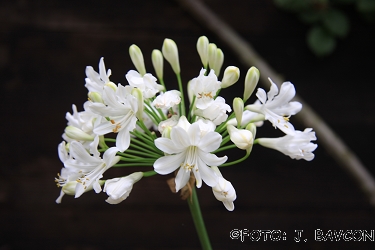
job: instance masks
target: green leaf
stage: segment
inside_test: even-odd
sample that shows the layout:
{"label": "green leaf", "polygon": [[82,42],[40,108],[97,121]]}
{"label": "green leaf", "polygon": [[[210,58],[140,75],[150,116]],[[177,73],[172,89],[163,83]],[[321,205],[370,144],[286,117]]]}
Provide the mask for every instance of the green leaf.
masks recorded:
{"label": "green leaf", "polygon": [[325,56],[331,53],[332,53],[335,48],[336,44],[336,42],[333,36],[322,27],[320,26],[315,26],[309,30],[307,37],[307,41],[308,45],[315,55],[320,56]]}
{"label": "green leaf", "polygon": [[324,15],[323,19],[323,23],[327,30],[334,35],[342,38],[346,36],[348,34],[349,28],[349,21],[345,14],[338,10],[332,9],[328,11]]}

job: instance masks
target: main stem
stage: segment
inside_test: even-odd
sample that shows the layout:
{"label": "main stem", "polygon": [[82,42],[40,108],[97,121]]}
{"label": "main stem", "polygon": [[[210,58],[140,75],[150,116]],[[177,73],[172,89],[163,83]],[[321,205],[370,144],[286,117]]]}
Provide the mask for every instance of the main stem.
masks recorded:
{"label": "main stem", "polygon": [[205,226],[201,212],[197,195],[195,185],[192,185],[192,196],[190,200],[188,197],[188,202],[190,210],[195,226],[201,245],[203,250],[210,250],[212,249],[209,238]]}

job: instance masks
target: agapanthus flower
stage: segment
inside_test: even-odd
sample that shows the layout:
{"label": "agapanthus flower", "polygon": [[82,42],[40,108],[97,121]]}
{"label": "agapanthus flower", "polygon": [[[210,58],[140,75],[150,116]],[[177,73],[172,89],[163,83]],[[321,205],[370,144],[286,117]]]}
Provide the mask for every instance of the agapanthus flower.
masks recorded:
{"label": "agapanthus flower", "polygon": [[157,173],[165,175],[170,173],[179,168],[175,181],[176,182],[176,192],[186,185],[190,177],[190,174],[193,173],[196,180],[196,186],[199,188],[202,184],[202,179],[207,185],[212,186],[216,184],[216,177],[213,171],[209,166],[218,166],[222,164],[227,160],[227,156],[219,157],[209,152],[214,151],[219,148],[222,138],[220,134],[214,131],[214,125],[209,125],[200,120],[192,124],[188,122],[185,116],[181,116],[177,125],[173,127],[170,134],[170,138],[159,138],[155,140],[155,146],[167,154],[167,155],[156,160],[154,164],[154,168]]}
{"label": "agapanthus flower", "polygon": [[173,107],[177,105],[181,102],[181,94],[179,91],[175,90],[170,90],[157,96],[155,99],[151,104],[157,108],[164,109],[168,109]]}
{"label": "agapanthus flower", "polygon": [[107,119],[102,119],[102,122],[94,128],[94,133],[101,135],[107,134],[113,132],[118,134],[116,140],[116,147],[122,152],[128,148],[130,144],[130,131],[133,131],[135,129],[137,120],[136,115],[138,109],[137,100],[135,97],[130,94],[130,89],[119,84],[115,92],[112,87],[106,86],[104,88],[103,95],[103,99],[105,102],[105,104],[101,103],[92,103],[89,108],[94,112]]}
{"label": "agapanthus flower", "polygon": [[143,76],[141,76],[138,72],[134,70],[130,70],[126,75],[126,78],[130,86],[138,88],[141,90],[144,98],[150,98],[155,96],[155,94],[163,90],[165,88],[161,85],[156,83],[156,79],[152,74],[148,73],[147,73]]}
{"label": "agapanthus flower", "polygon": [[287,134],[294,132],[294,127],[289,121],[289,116],[294,115],[300,111],[302,107],[301,103],[295,101],[291,102],[290,101],[295,95],[295,89],[293,84],[289,82],[284,82],[281,86],[281,88],[279,92],[277,85],[269,78],[271,85],[270,89],[267,94],[263,89],[259,88],[256,95],[262,104],[257,104],[247,105],[246,108],[248,110],[259,113],[264,115],[266,120],[268,120],[272,123],[275,128],[278,128]]}
{"label": "agapanthus flower", "polygon": [[204,109],[196,109],[194,112],[195,114],[211,121],[216,125],[220,125],[223,122],[228,118],[228,116],[226,112],[231,112],[231,107],[227,104],[225,103],[225,99],[219,96],[206,108]]}
{"label": "agapanthus flower", "polygon": [[[64,162],[64,166],[70,172],[79,174],[80,177],[76,180],[78,183],[76,187],[75,194],[76,198],[81,196],[87,188],[93,188],[97,194],[101,191],[101,187],[98,181],[103,177],[103,173],[119,161],[121,159],[116,154],[119,150],[115,147],[110,148],[105,151],[102,159],[99,155],[99,152],[92,147],[92,155],[79,142],[73,141],[70,145],[70,158]],[[96,144],[96,149],[98,142],[98,136],[95,140]]]}
{"label": "agapanthus flower", "polygon": [[277,150],[289,156],[293,159],[304,159],[310,162],[314,157],[313,151],[317,148],[317,144],[312,143],[311,141],[316,140],[315,132],[313,132],[311,128],[307,128],[303,131],[296,131],[292,134],[288,135],[288,134],[282,137],[278,138],[258,138],[257,140],[260,145]]}
{"label": "agapanthus flower", "polygon": [[207,77],[205,74],[206,70],[205,69],[201,69],[199,76],[191,80],[189,87],[193,92],[196,97],[195,104],[197,108],[201,109],[205,109],[214,102],[214,96],[215,98],[217,92],[220,88],[221,84],[218,80],[213,70],[210,70],[210,72]]}
{"label": "agapanthus flower", "polygon": [[236,194],[235,190],[233,186],[230,182],[223,178],[222,174],[216,166],[212,166],[211,168],[212,168],[217,176],[217,181],[216,185],[212,187],[212,190],[214,195],[217,200],[222,201],[224,205],[228,211],[233,211],[234,209],[234,205],[233,201],[236,200]]}
{"label": "agapanthus flower", "polygon": [[104,86],[110,82],[109,78],[111,74],[111,70],[106,71],[103,56],[100,60],[99,65],[99,73],[98,73],[94,70],[92,66],[87,66],[86,69],[86,76],[85,82],[86,82],[85,86],[89,91],[90,92],[95,92],[102,93],[103,89]]}

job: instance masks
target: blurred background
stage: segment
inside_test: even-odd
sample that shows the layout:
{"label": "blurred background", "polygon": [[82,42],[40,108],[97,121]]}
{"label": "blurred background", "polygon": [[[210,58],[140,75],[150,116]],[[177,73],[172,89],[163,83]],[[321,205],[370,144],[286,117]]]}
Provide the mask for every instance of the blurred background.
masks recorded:
{"label": "blurred background", "polygon": [[[0,31],[1,137],[0,150],[0,249],[94,249],[200,249],[199,243],[186,201],[171,193],[166,183],[167,175],[145,178],[135,185],[129,198],[117,206],[105,203],[106,194],[90,192],[77,199],[66,195],[61,205],[54,202],[61,190],[55,186],[54,180],[63,165],[58,159],[57,146],[62,140],[61,136],[66,125],[65,115],[75,103],[81,112],[88,93],[84,86],[85,67],[91,65],[97,71],[100,57],[104,57],[106,67],[112,70],[111,81],[126,84],[124,75],[133,67],[127,50],[131,44],[137,44],[142,50],[148,71],[154,73],[151,62],[151,50],[161,48],[164,38],[172,38],[178,45],[184,83],[198,75],[201,65],[195,45],[199,36],[205,35],[225,52],[224,68],[231,65],[239,66],[242,74],[240,80],[235,86],[220,93],[230,104],[233,97],[242,96],[244,77],[248,67],[242,64],[227,45],[191,16],[178,2],[170,0],[152,1],[29,1],[25,0],[11,1],[3,0],[0,4]],[[375,214],[367,199],[351,176],[337,164],[323,146],[319,145],[311,162],[293,160],[281,153],[257,146],[248,160],[240,165],[222,169],[223,176],[232,183],[237,193],[234,212],[228,212],[221,203],[215,199],[210,188],[204,185],[198,192],[201,208],[214,249],[273,249],[283,247],[290,249],[350,249],[354,247],[373,249],[375,242],[314,241],[314,230],[375,230]],[[261,56],[284,78],[294,83],[297,91],[348,145],[374,176],[373,152],[375,95],[371,90],[374,83],[373,75],[375,48],[374,25],[361,15],[353,5],[348,4],[339,7],[350,23],[346,37],[335,37],[335,48],[324,56],[316,56],[306,41],[312,24],[301,22],[297,14],[275,5],[275,1],[207,0],[204,3],[248,41]],[[253,230],[280,230],[286,233],[286,240],[275,242],[260,240],[256,242],[246,238],[244,242],[230,239],[229,232],[235,228]],[[258,134],[263,137],[282,136],[267,122]],[[166,86],[176,86],[175,77],[167,64],[164,71]],[[302,236],[308,241],[296,243],[293,239],[296,230],[303,230]],[[108,171],[107,177],[128,174],[122,169]],[[305,128],[293,118],[291,121],[299,131]]]}

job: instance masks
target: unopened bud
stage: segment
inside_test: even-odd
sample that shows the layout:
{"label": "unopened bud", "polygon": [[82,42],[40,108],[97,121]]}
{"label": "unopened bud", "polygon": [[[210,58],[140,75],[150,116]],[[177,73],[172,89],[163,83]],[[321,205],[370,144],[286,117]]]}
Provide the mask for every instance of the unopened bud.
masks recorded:
{"label": "unopened bud", "polygon": [[99,92],[89,92],[88,95],[89,100],[91,100],[93,102],[100,103],[104,103],[101,95]]}
{"label": "unopened bud", "polygon": [[94,136],[90,135],[86,133],[80,129],[76,127],[72,126],[67,126],[65,129],[65,134],[70,138],[79,141],[92,141],[94,140]]}
{"label": "unopened bud", "polygon": [[164,57],[170,64],[175,74],[180,74],[180,67],[179,60],[178,49],[176,44],[173,40],[169,39],[165,39],[162,48],[162,52]]}
{"label": "unopened bud", "polygon": [[244,103],[242,99],[237,97],[233,99],[233,108],[236,118],[238,126],[239,128],[241,125],[242,121],[242,117],[244,109]]}
{"label": "unopened bud", "polygon": [[256,136],[256,131],[257,129],[255,124],[253,123],[249,123],[246,127],[245,129],[250,131],[252,134],[254,139]]}
{"label": "unopened bud", "polygon": [[[208,58],[209,66],[212,70],[215,64],[216,58],[217,52],[216,54],[217,48],[216,44],[212,43],[211,42],[208,46]],[[216,75],[216,72],[215,73]]]}
{"label": "unopened bud", "polygon": [[223,64],[224,60],[224,55],[221,49],[218,48],[216,51],[216,55],[215,60],[212,66],[210,66],[215,72],[216,76],[219,76],[220,74],[221,68]]}
{"label": "unopened bud", "polygon": [[225,88],[229,87],[238,81],[238,80],[240,76],[240,72],[239,68],[238,68],[234,66],[229,66],[225,69],[223,78],[221,82],[221,88]]}
{"label": "unopened bud", "polygon": [[140,49],[137,45],[134,44],[129,47],[129,53],[132,61],[137,70],[141,76],[145,75],[146,73],[146,72],[143,55]]}
{"label": "unopened bud", "polygon": [[151,57],[153,66],[157,76],[159,79],[163,79],[163,59],[164,59],[161,51],[156,49],[153,49]]}
{"label": "unopened bud", "polygon": [[245,78],[245,79],[244,98],[243,99],[245,103],[249,98],[253,92],[259,80],[260,74],[259,70],[255,67],[251,67],[248,71]]}
{"label": "unopened bud", "polygon": [[200,36],[197,42],[197,50],[204,68],[207,68],[208,60],[209,56],[208,55],[208,49],[209,41],[207,37],[205,36]]}

